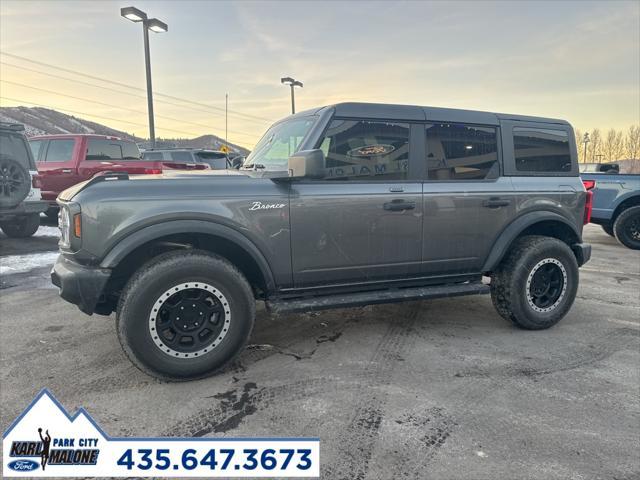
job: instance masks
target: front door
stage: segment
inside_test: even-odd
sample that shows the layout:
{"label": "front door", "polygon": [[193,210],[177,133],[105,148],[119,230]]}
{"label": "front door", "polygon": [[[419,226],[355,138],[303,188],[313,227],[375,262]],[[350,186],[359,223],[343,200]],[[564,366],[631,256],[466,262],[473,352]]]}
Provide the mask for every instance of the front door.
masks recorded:
{"label": "front door", "polygon": [[411,181],[409,173],[409,125],[405,123],[343,119],[334,119],[330,124],[320,148],[325,152],[325,177],[317,180],[305,179],[292,183],[290,207],[293,275],[294,285],[299,288],[319,284],[362,283],[380,281],[416,275],[420,269],[422,237],[422,187],[420,181]]}

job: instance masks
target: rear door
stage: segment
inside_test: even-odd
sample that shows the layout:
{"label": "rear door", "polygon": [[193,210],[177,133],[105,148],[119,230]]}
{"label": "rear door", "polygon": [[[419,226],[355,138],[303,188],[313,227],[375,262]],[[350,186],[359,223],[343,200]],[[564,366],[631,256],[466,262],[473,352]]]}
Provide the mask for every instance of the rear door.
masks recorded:
{"label": "rear door", "polygon": [[501,154],[499,128],[495,125],[488,125],[442,121],[432,121],[424,126],[423,137],[426,142],[426,157],[423,162],[426,167],[426,177],[423,187],[423,200],[424,218],[423,229],[422,270],[425,275],[455,275],[479,272],[496,238],[514,216],[514,195],[511,178],[501,176],[500,169]]}
{"label": "rear door", "polygon": [[414,127],[409,123],[360,119],[334,119],[329,126],[320,147],[325,152],[325,176],[321,179],[303,179],[292,183],[290,202],[293,278],[296,287],[307,287],[319,284],[360,283],[388,280],[416,275],[420,266],[422,231],[422,189],[420,180],[412,178],[410,170],[410,133]]}
{"label": "rear door", "polygon": [[38,163],[38,171],[41,179],[42,187],[42,198],[50,201],[54,201],[60,192],[80,182],[84,179],[79,175],[77,165],[77,160],[81,153],[82,140],[76,137],[49,138],[45,144],[40,145],[40,160]]}

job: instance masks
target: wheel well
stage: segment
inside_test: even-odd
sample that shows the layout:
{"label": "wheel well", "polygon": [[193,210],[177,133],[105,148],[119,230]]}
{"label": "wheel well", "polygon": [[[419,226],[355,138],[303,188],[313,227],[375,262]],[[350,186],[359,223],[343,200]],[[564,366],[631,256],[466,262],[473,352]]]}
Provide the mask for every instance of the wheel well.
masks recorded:
{"label": "wheel well", "polygon": [[111,292],[111,296],[117,296],[128,280],[141,266],[159,254],[174,250],[191,249],[199,249],[214,253],[226,259],[242,272],[251,286],[257,298],[261,298],[266,290],[266,281],[258,265],[250,254],[236,244],[222,237],[199,233],[182,233],[164,236],[150,241],[134,249],[123,258],[113,270],[108,284],[105,290]]}
{"label": "wheel well", "polygon": [[518,238],[529,235],[539,235],[557,238],[570,246],[580,241],[579,237],[572,228],[563,222],[552,220],[544,220],[530,225],[519,234],[514,241]]}
{"label": "wheel well", "polygon": [[640,205],[640,196],[634,196],[627,199],[622,202],[616,208],[611,218],[611,225],[613,225],[618,215],[623,211],[628,208],[634,206]]}

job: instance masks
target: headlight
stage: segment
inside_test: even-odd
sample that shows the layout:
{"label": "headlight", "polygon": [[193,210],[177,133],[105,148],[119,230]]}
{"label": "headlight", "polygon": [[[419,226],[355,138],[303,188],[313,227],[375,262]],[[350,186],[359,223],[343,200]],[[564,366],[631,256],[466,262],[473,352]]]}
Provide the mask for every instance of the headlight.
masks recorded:
{"label": "headlight", "polygon": [[58,224],[61,234],[59,244],[61,247],[70,248],[70,216],[67,207],[61,205],[58,217]]}

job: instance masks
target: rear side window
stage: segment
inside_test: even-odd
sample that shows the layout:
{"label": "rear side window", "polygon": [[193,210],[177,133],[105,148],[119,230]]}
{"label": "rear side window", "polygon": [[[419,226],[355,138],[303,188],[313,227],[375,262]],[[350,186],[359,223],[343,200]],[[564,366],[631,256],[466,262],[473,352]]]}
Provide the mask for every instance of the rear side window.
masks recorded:
{"label": "rear side window", "polygon": [[498,165],[496,128],[461,124],[440,123],[426,124],[427,158],[428,180],[482,180],[497,173]]}
{"label": "rear side window", "polygon": [[378,181],[403,180],[407,178],[408,169],[409,135],[409,124],[360,120],[341,120],[335,119],[330,125],[321,146],[326,155],[325,180],[373,180]]}
{"label": "rear side window", "polygon": [[162,152],[145,152],[141,155],[143,160],[156,161],[161,161],[163,160],[163,156]]}
{"label": "rear side window", "polygon": [[51,139],[49,143],[44,161],[47,162],[67,162],[72,160],[75,143],[75,139]]}
{"label": "rear side window", "polygon": [[560,130],[519,127],[513,127],[515,164],[517,170],[523,172],[571,172],[571,158],[568,135],[566,131]]}
{"label": "rear side window", "polygon": [[0,158],[10,158],[15,160],[29,170],[34,169],[34,165],[31,164],[26,141],[22,135],[11,133],[0,132]]}
{"label": "rear side window", "polygon": [[133,143],[114,140],[90,138],[88,143],[86,160],[100,160],[104,161],[115,160],[138,160],[140,157],[140,153],[138,147]]}
{"label": "rear side window", "polygon": [[194,163],[194,160],[192,156],[191,152],[179,151],[175,152],[170,152],[170,156],[172,161],[177,162],[190,163]]}

